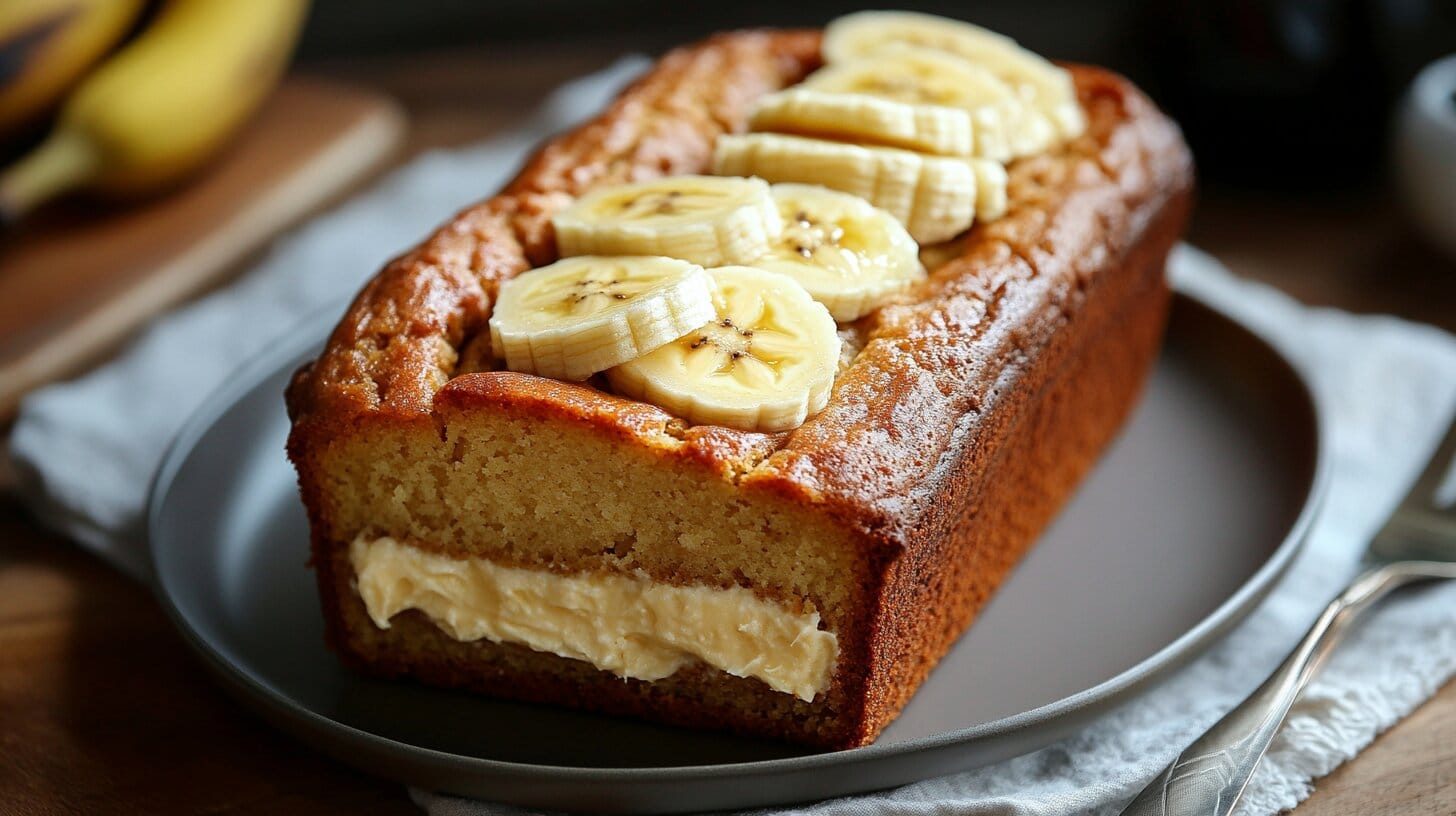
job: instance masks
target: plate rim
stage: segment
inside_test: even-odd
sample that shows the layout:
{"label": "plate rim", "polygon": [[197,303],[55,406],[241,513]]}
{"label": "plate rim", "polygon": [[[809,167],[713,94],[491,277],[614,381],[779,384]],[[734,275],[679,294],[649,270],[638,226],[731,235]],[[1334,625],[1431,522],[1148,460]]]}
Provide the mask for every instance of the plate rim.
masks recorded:
{"label": "plate rim", "polygon": [[[295,735],[303,729],[356,744],[400,758],[425,759],[482,777],[510,778],[523,783],[687,783],[766,775],[786,775],[946,751],[995,736],[1011,736],[1095,707],[1109,709],[1125,701],[1132,693],[1196,658],[1220,635],[1247,616],[1275,586],[1301,550],[1326,497],[1331,461],[1326,408],[1312,382],[1277,344],[1249,322],[1191,292],[1174,289],[1173,300],[1185,300],[1234,325],[1260,344],[1289,376],[1313,424],[1313,463],[1303,506],[1268,559],[1212,611],[1162,648],[1104,681],[1046,704],[984,723],[904,741],[788,757],[731,763],[645,767],[592,767],[528,763],[464,755],[409,743],[365,730],[311,710],[233,663],[190,623],[167,582],[152,535],[160,523],[168,487],[200,439],[239,399],[286,366],[305,362],[305,352],[320,345],[329,333],[310,328],[288,333],[264,346],[198,405],[168,445],[148,488],[143,528],[156,598],[183,638],[225,682],[277,726]],[[337,313],[346,300],[328,304],[297,324],[302,327],[333,324],[320,316]],[[886,785],[868,785],[855,791],[882,789]]]}

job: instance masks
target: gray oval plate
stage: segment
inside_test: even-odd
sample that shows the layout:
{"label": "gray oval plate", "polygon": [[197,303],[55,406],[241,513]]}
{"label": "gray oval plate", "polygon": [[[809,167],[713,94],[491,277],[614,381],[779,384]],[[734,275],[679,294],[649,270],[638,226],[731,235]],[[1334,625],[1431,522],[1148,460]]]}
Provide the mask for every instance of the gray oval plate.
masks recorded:
{"label": "gray oval plate", "polygon": [[276,724],[344,761],[416,785],[531,807],[604,812],[677,812],[782,804],[882,788],[998,761],[1044,746],[1084,724],[1194,656],[1255,606],[1289,564],[1305,534],[1323,481],[1316,407],[1300,377],[1270,346],[1227,318],[1180,295],[1176,303],[1168,345],[1133,420],[1043,539],[875,745],[819,754],[790,746],[485,699],[408,684],[374,680],[345,671],[325,649],[312,576],[306,569],[307,529],[283,446],[289,426],[280,396],[291,371],[321,344],[322,331],[264,355],[205,405],[181,433],[159,471],[149,502],[149,533],[160,594],[179,628],[226,685]]}

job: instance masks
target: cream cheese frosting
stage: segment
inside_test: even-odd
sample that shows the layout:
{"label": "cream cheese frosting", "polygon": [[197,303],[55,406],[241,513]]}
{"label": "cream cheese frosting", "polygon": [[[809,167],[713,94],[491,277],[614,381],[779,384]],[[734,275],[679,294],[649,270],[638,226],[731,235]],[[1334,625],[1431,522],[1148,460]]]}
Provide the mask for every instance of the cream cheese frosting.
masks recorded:
{"label": "cream cheese frosting", "polygon": [[837,635],[820,629],[817,611],[795,612],[740,587],[679,586],[658,582],[640,573],[562,575],[545,570],[502,566],[485,559],[459,559],[410,546],[390,537],[360,536],[351,543],[350,555],[358,591],[374,624],[386,630],[393,615],[408,609],[418,609],[455,640],[512,643],[588,663],[622,677],[651,681],[664,678],[696,660],[735,676],[757,678],[773,689],[809,701],[827,688],[838,653]]}

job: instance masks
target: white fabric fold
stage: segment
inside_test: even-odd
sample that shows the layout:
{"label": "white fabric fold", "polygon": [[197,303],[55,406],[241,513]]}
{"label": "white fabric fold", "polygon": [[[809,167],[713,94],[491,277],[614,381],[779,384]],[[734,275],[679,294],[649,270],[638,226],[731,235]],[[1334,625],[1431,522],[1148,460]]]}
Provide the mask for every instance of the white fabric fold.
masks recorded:
{"label": "white fabric fold", "polygon": [[[774,812],[817,814],[1074,814],[1115,812],[1187,743],[1252,689],[1282,657],[1330,596],[1352,575],[1361,549],[1433,449],[1456,403],[1456,339],[1435,329],[1398,320],[1307,308],[1266,287],[1239,280],[1202,252],[1181,248],[1170,269],[1177,287],[1240,317],[1275,342],[1315,384],[1327,413],[1332,469],[1328,495],[1305,552],[1258,611],[1206,654],[1168,681],[1063,742],[1007,763],[877,793]],[[140,521],[148,483],[171,437],[195,407],[242,363],[326,304],[340,303],[392,254],[402,251],[452,213],[503,182],[533,144],[596,110],[644,63],[633,57],[561,89],[519,130],[477,146],[423,155],[356,198],[281,239],[260,265],[234,284],[158,320],[112,362],[74,381],[41,389],[23,403],[9,451],[30,505],[44,521],[139,578],[148,572]],[[1300,702],[1240,806],[1244,814],[1271,814],[1302,801],[1314,780],[1352,756],[1456,673],[1456,587],[1454,583],[1404,593],[1379,609],[1350,639]],[[512,808],[415,791],[416,801],[436,816],[521,812]]]}

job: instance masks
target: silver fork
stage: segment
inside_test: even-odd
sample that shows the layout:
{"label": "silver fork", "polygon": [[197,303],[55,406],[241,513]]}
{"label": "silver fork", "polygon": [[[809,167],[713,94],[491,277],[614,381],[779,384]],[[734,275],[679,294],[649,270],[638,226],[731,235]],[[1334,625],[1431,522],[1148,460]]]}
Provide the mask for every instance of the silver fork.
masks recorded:
{"label": "silver fork", "polygon": [[1437,495],[1456,456],[1456,425],[1454,421],[1425,470],[1367,548],[1360,573],[1323,611],[1306,636],[1266,682],[1194,742],[1122,811],[1124,816],[1224,816],[1231,813],[1294,702],[1358,616],[1391,591],[1406,584],[1430,579],[1456,578],[1456,499]]}

